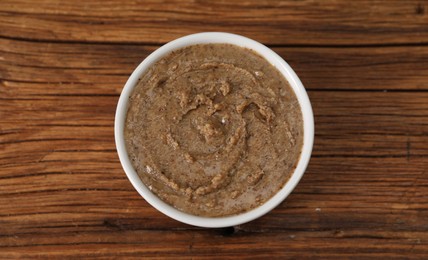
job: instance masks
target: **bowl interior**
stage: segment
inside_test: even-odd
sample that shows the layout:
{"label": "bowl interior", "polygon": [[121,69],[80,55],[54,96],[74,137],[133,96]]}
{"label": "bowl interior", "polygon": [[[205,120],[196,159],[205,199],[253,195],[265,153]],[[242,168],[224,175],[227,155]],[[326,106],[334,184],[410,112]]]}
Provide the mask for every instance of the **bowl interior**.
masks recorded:
{"label": "bowl interior", "polygon": [[[115,119],[115,137],[116,145],[120,161],[128,178],[134,187],[145,200],[154,207],[166,215],[181,222],[195,226],[206,227],[224,227],[242,224],[257,218],[265,214],[271,210],[284,200],[295,187],[303,175],[309,161],[312,150],[314,134],[314,125],[312,109],[308,96],[300,80],[290,66],[277,54],[265,46],[255,41],[245,37],[234,34],[215,32],[208,32],[189,35],[170,42],[161,47],[150,55],[136,68],[127,81],[119,99]],[[126,150],[124,138],[124,129],[129,97],[137,83],[140,76],[155,62],[173,50],[196,44],[202,44],[204,43],[228,43],[251,49],[260,54],[279,70],[288,81],[295,93],[299,102],[303,116],[304,136],[301,156],[296,168],[288,181],[280,191],[264,204],[248,212],[237,215],[213,218],[203,217],[188,214],[178,210],[164,202],[151,192],[143,183],[134,169],[130,161]]]}

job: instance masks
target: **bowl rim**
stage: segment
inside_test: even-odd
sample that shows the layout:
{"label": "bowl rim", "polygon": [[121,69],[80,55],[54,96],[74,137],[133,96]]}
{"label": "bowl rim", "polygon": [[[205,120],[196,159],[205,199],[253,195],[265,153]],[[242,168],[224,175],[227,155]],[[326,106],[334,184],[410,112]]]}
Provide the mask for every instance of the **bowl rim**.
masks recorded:
{"label": "bowl rim", "polygon": [[[314,138],[314,124],[313,113],[310,101],[305,89],[299,78],[290,66],[277,54],[272,50],[259,42],[243,36],[235,34],[223,32],[204,32],[184,36],[170,42],[162,46],[153,52],[142,61],[132,73],[128,79],[121,93],[116,110],[114,126],[114,130],[116,147],[121,164],[129,180],[140,195],[152,206],[164,214],[178,221],[191,225],[210,228],[216,228],[232,226],[242,224],[251,221],[264,215],[284,201],[301,179],[306,169],[310,159],[312,151]],[[180,211],[163,201],[149,190],[141,180],[136,172],[131,163],[126,150],[124,138],[124,128],[129,98],[140,77],[151,65],[164,56],[174,50],[188,46],[198,44],[207,44],[210,43],[227,43],[251,49],[261,55],[280,71],[281,74],[286,78],[296,95],[303,115],[304,136],[303,145],[299,161],[291,176],[284,186],[271,198],[263,204],[258,207],[246,212],[235,215],[220,217],[204,217],[193,215]]]}

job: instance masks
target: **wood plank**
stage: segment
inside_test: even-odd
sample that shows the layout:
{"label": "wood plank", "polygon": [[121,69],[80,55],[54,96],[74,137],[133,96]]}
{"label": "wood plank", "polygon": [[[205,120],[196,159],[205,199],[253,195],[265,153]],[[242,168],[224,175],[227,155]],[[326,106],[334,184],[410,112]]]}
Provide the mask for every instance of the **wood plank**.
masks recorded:
{"label": "wood plank", "polygon": [[[150,46],[128,45],[124,46],[97,44],[76,44],[28,42],[0,39],[0,93],[9,93],[13,96],[14,90],[18,89],[21,98],[40,94],[42,89],[44,95],[116,95],[120,93],[126,80],[138,64],[159,46]],[[287,61],[295,70],[308,89],[366,90],[428,90],[428,82],[426,78],[428,67],[428,47],[350,48],[288,48],[277,47],[272,48]]]}
{"label": "wood plank", "polygon": [[4,38],[17,38],[31,40],[81,42],[148,43],[154,44],[164,43],[184,35],[204,31],[225,31],[242,34],[267,44],[306,44],[313,45],[410,44],[427,43],[428,35],[428,16],[425,15],[427,3],[419,0],[401,1],[378,0],[374,1],[365,0],[356,2],[330,0],[321,2],[313,1],[261,1],[257,0],[237,1],[215,1],[203,2],[186,0],[165,2],[161,4],[157,1],[123,1],[119,4],[114,1],[66,1],[38,1],[36,5],[26,0],[2,0],[0,4],[0,36]]}
{"label": "wood plank", "polygon": [[[315,115],[316,137],[313,155],[320,157],[342,157],[346,156],[369,157],[419,157],[428,155],[428,93],[374,92],[355,92],[351,97],[348,92],[324,91],[309,91]],[[15,158],[28,162],[35,160],[61,160],[62,155],[73,156],[65,153],[67,149],[78,154],[80,150],[92,152],[115,151],[113,135],[113,122],[118,96],[35,96],[31,98],[13,98],[20,93],[20,88],[14,88],[4,96],[8,99],[1,101],[0,110],[2,118],[0,141],[0,146],[5,148],[2,154],[4,158],[0,158],[4,163],[12,161],[13,156],[20,156]],[[78,161],[83,158],[77,157],[73,160]]]}
{"label": "wood plank", "polygon": [[[260,258],[275,257],[300,258],[303,254],[309,258],[324,258],[328,257],[353,258],[357,255],[367,259],[386,257],[393,259],[411,259],[422,258],[426,252],[426,241],[409,238],[416,232],[407,233],[408,237],[400,238],[387,232],[370,234],[354,232],[344,233],[332,231],[275,233],[271,234],[238,232],[231,236],[225,236],[215,230],[202,230],[190,232],[177,231],[119,230],[98,235],[77,233],[71,234],[58,234],[53,245],[52,237],[48,235],[39,235],[36,242],[31,242],[31,235],[23,235],[18,238],[12,238],[7,242],[16,244],[16,247],[2,248],[2,255],[9,257],[39,257],[43,258],[86,257],[107,257],[111,258],[124,257],[161,257],[187,259],[191,257],[204,258],[214,258],[222,254],[226,258],[238,259],[243,256],[250,256]],[[164,243],[169,243],[168,247],[158,246]],[[265,246],[248,246],[248,243],[260,245]],[[426,234],[419,233],[420,236],[426,239]]]}
{"label": "wood plank", "polygon": [[[320,158],[314,157],[303,179],[291,196],[282,204],[264,217],[239,227],[241,230],[255,232],[278,232],[290,230],[304,231],[333,229],[354,230],[423,231],[427,231],[428,204],[427,199],[428,176],[426,169],[428,163],[426,159],[418,158],[408,160],[404,158]],[[94,159],[92,163],[64,163],[64,169],[58,169],[59,161],[41,162],[46,167],[37,171],[30,166],[26,173],[5,174],[0,177],[2,182],[0,220],[3,224],[0,229],[2,235],[17,235],[31,232],[42,234],[58,231],[107,231],[113,226],[132,230],[149,229],[192,229],[192,227],[179,223],[164,216],[146,203],[134,190],[116,161],[110,164]],[[372,219],[376,215],[383,215],[378,219]]]}

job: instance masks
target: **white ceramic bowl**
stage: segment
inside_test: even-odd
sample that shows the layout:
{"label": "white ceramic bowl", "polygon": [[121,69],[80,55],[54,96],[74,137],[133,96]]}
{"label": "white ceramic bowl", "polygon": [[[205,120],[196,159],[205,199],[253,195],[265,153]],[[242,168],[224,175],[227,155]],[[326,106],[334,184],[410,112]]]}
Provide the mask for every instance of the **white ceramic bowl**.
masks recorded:
{"label": "white ceramic bowl", "polygon": [[[270,49],[260,43],[245,37],[234,34],[218,32],[206,32],[185,36],[170,42],[162,46],[147,57],[133,72],[126,83],[119,100],[116,112],[115,121],[115,137],[116,145],[120,161],[130,181],[134,187],[143,198],[154,207],[166,215],[174,219],[191,225],[203,227],[224,227],[242,224],[255,219],[265,214],[274,208],[284,200],[291,192],[295,187],[303,175],[306,168],[309,162],[313,146],[314,132],[314,124],[312,108],[308,97],[304,87],[298,77],[289,65],[278,55]],[[300,104],[303,115],[304,127],[304,140],[303,147],[300,159],[296,168],[290,179],[278,193],[264,204],[248,212],[232,216],[211,218],[192,215],[182,212],[169,205],[160,199],[147,188],[140,179],[133,167],[128,156],[125,145],[124,136],[124,127],[128,104],[129,97],[137,83],[140,76],[154,63],[162,57],[174,50],[191,45],[206,43],[228,43],[248,48],[253,50],[260,54],[279,70],[283,74],[290,84],[296,95]]]}

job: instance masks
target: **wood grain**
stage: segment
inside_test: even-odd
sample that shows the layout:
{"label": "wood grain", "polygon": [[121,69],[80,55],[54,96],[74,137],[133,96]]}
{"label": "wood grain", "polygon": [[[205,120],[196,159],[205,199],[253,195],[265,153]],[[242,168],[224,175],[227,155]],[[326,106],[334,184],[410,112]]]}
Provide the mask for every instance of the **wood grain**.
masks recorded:
{"label": "wood grain", "polygon": [[[104,259],[131,258],[208,258],[353,259],[426,259],[428,248],[428,60],[426,1],[251,1],[181,2],[129,1],[119,3],[112,1],[44,1],[5,0],[0,2],[0,259],[23,258],[100,258]],[[177,222],[159,213],[139,196],[125,176],[116,154],[113,129],[115,108],[122,88],[133,69],[150,53],[167,41],[188,33],[212,30],[225,30],[246,35],[269,45],[293,67],[308,90],[315,116],[316,132],[313,155],[305,176],[285,202],[263,217],[243,225],[219,229],[202,229]]]}
{"label": "wood grain", "polygon": [[[7,93],[19,88],[19,92],[21,96],[40,94],[39,88],[43,88],[43,94],[80,95],[114,95],[119,94],[129,75],[142,60],[159,46],[87,44],[74,44],[30,42],[0,39],[0,57],[1,61],[0,66],[0,93]],[[428,90],[428,82],[426,78],[428,67],[428,46],[416,47],[360,48],[278,47],[272,48],[287,61],[298,74],[307,89],[348,90]]]}
{"label": "wood grain", "polygon": [[428,35],[427,25],[428,17],[425,13],[428,6],[426,1],[415,0],[401,1],[377,0],[373,1],[367,0],[355,2],[330,0],[321,2],[309,0],[303,1],[262,1],[258,0],[244,1],[164,1],[123,1],[119,4],[115,1],[72,1],[46,0],[38,1],[37,5],[25,0],[3,0],[0,4],[0,37],[44,41],[135,43],[163,43],[187,34],[203,31],[226,31],[242,34],[267,44],[283,45],[288,44],[332,45],[397,44],[414,44],[427,43]]}

